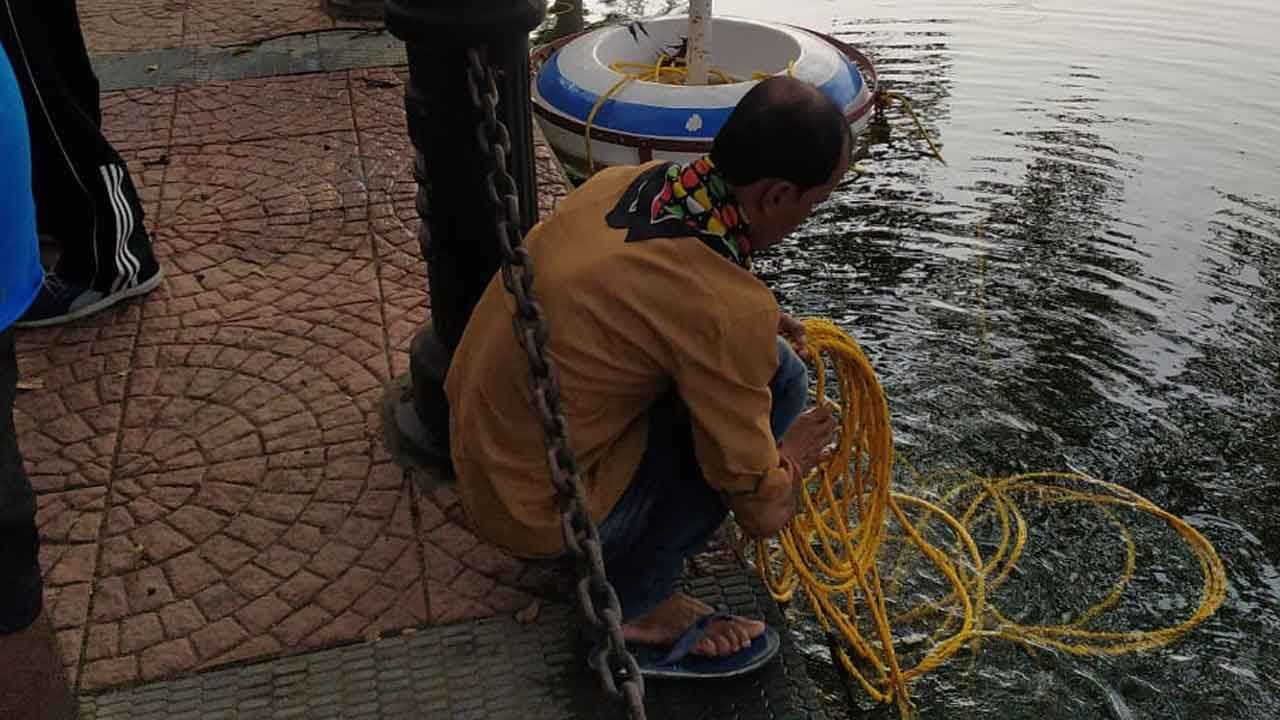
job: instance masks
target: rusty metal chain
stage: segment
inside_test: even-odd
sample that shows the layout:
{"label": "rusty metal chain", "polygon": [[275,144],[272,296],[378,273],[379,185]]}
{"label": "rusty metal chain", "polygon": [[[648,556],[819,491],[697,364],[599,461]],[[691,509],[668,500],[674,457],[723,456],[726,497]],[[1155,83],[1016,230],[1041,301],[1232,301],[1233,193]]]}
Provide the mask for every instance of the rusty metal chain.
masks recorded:
{"label": "rusty metal chain", "polygon": [[498,92],[492,69],[484,62],[478,49],[468,49],[467,87],[472,105],[481,117],[475,138],[487,163],[486,189],[493,206],[500,249],[502,282],[515,301],[513,324],[516,337],[528,357],[534,403],[545,435],[548,468],[559,500],[563,538],[578,570],[577,595],[582,615],[604,640],[592,661],[602,686],[611,697],[625,701],[631,720],[645,720],[643,677],[634,658],[627,649],[622,635],[622,613],[617,594],[607,578],[598,530],[588,514],[587,498],[571,442],[568,422],[561,405],[558,371],[545,346],[549,333],[545,312],[533,294],[533,263],[521,236],[518,188],[507,167],[511,148],[509,130],[497,115]]}

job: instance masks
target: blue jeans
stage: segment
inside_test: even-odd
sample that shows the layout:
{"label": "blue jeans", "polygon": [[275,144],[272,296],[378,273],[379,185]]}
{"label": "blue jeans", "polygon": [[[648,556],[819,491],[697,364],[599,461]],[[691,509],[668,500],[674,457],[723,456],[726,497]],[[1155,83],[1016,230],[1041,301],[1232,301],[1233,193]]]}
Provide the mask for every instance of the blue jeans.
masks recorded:
{"label": "blue jeans", "polygon": [[[625,621],[644,614],[673,594],[687,558],[700,550],[729,512],[721,496],[705,482],[695,456],[689,412],[674,390],[658,400],[651,409],[648,442],[633,481],[599,528],[609,578],[619,596]],[[804,408],[807,402],[808,370],[787,342],[778,338],[779,367],[771,381],[772,405],[770,421],[774,439],[780,439]]]}

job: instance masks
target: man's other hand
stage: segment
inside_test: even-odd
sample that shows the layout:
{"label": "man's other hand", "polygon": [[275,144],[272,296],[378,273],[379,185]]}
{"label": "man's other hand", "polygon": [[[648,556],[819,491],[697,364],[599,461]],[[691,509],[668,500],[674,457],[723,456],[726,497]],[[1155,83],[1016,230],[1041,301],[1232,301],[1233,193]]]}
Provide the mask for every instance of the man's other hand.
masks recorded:
{"label": "man's other hand", "polygon": [[830,456],[829,446],[832,442],[837,424],[831,410],[826,407],[819,407],[802,414],[792,425],[778,446],[779,454],[785,458],[795,474],[790,478],[790,488],[776,487],[767,495],[748,494],[729,496],[728,503],[738,523],[748,536],[754,538],[770,537],[778,532],[789,522],[797,511],[799,494],[805,478],[813,468]]}
{"label": "man's other hand", "polygon": [[806,341],[805,328],[803,322],[798,320],[786,313],[780,314],[778,333],[789,340],[798,349],[803,347]]}
{"label": "man's other hand", "polygon": [[799,466],[801,477],[805,476],[830,455],[828,448],[832,443],[837,425],[836,418],[828,406],[820,406],[806,412],[799,416],[786,433],[779,443],[779,452]]}

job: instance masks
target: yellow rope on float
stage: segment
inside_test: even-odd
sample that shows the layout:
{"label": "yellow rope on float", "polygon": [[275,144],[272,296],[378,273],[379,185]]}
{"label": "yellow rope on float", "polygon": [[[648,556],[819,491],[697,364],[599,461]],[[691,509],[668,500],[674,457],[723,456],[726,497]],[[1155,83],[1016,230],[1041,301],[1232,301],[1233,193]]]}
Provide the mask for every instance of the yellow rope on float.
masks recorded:
{"label": "yellow rope on float", "polygon": [[[757,568],[770,591],[778,601],[789,601],[802,589],[824,630],[842,640],[833,650],[840,667],[878,702],[896,704],[904,718],[909,716],[908,683],[944,663],[961,649],[984,638],[1004,638],[1031,648],[1050,648],[1077,655],[1119,655],[1168,645],[1214,613],[1226,597],[1226,576],[1223,564],[1209,541],[1189,524],[1122,486],[1074,473],[1031,473],[996,479],[956,473],[959,482],[935,502],[890,490],[895,458],[889,410],[874,370],[854,339],[826,320],[806,320],[806,353],[814,362],[818,402],[830,405],[840,416],[838,443],[832,458],[813,472],[805,482],[798,515],[774,540],[755,543]],[[1083,503],[1095,506],[1118,531],[1125,546],[1125,563],[1108,594],[1073,620],[1058,626],[1015,623],[990,601],[990,594],[1010,577],[1027,547],[1027,524],[1017,499],[1025,497],[1044,505]],[[1168,524],[1183,538],[1197,561],[1204,581],[1197,609],[1180,623],[1153,630],[1105,631],[1087,627],[1120,601],[1136,570],[1136,541],[1116,512],[1127,509],[1146,513]],[[891,615],[886,597],[897,592],[906,568],[902,552],[885,578],[880,567],[890,523],[902,529],[901,541],[915,547],[951,585],[946,596]],[[941,618],[926,649],[901,652],[895,646],[894,627],[929,618]],[[990,519],[999,526],[999,548],[985,559],[969,529]],[[923,535],[938,522],[953,538],[944,551]],[[838,402],[828,399],[828,363]],[[904,654],[917,658],[909,668],[901,665]]]}
{"label": "yellow rope on float", "polygon": [[[595,173],[591,134],[596,116],[607,101],[633,81],[640,81],[674,85],[685,85],[689,68],[684,59],[659,52],[654,64],[619,61],[610,64],[609,68],[620,75],[619,79],[594,102],[585,122],[584,136],[585,156],[589,175]],[[876,101],[883,106],[895,101],[906,111],[917,131],[926,141],[934,157],[943,164],[947,164],[939,148],[923,124],[906,96],[898,92],[881,91]],[[710,67],[707,73],[721,84],[743,82],[720,68]],[[786,72],[789,77],[794,77],[796,59],[788,61]],[[760,80],[772,77],[771,73],[753,72],[750,79]]]}
{"label": "yellow rope on float", "polygon": [[891,101],[898,102],[908,114],[918,132],[928,144],[934,157],[943,164],[947,164],[938,147],[922,123],[907,97],[897,92],[882,91],[880,95],[880,101],[886,105]]}
{"label": "yellow rope on float", "polygon": [[[670,56],[660,52],[654,64],[617,61],[610,64],[609,68],[622,76],[609,89],[596,100],[585,122],[584,139],[588,174],[594,174],[595,166],[592,150],[591,133],[596,116],[607,101],[632,81],[641,81],[684,86],[688,71],[687,65],[683,59]],[[722,69],[710,67],[708,73],[722,84],[742,82]],[[770,73],[754,72],[751,80],[759,80],[771,77]],[[795,60],[790,60],[787,65],[787,75],[794,77]]]}

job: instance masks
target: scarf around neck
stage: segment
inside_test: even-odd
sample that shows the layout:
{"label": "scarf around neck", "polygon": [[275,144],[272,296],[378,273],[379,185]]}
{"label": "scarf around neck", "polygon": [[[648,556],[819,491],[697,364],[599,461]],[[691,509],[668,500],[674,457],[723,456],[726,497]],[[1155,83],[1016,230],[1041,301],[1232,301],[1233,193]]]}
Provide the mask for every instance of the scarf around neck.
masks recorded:
{"label": "scarf around neck", "polygon": [[607,220],[612,227],[629,227],[627,242],[659,237],[696,236],[718,253],[742,267],[749,267],[750,247],[747,238],[749,221],[730,191],[729,185],[709,157],[705,156],[685,165],[673,163],[659,166],[644,174],[623,194],[622,201],[609,213]]}

